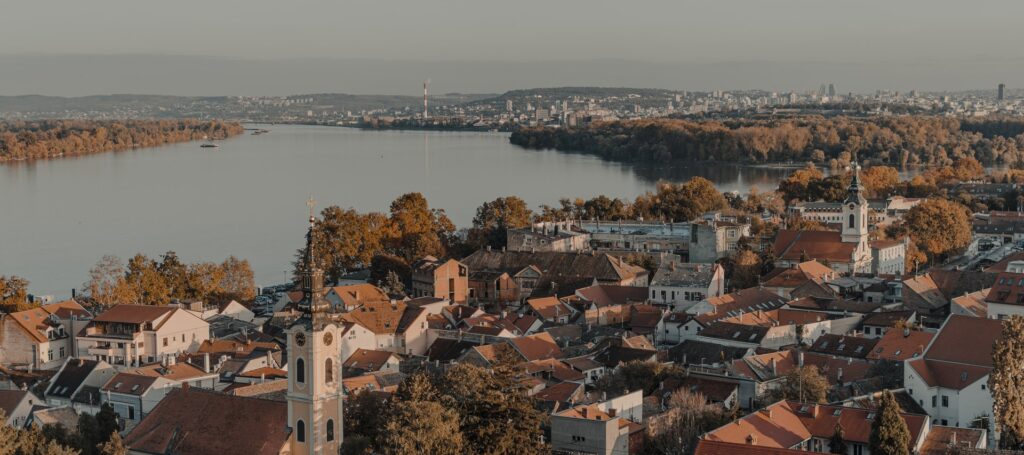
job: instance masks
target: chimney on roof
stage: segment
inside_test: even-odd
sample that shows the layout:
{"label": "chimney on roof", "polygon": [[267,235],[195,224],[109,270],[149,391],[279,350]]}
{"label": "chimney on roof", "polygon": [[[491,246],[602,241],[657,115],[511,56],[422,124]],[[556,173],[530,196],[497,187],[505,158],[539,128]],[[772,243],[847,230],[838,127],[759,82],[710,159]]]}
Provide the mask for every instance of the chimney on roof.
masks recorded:
{"label": "chimney on roof", "polygon": [[204,352],[203,363],[203,370],[206,374],[211,372],[210,357],[210,353],[209,352],[205,353]]}
{"label": "chimney on roof", "polygon": [[803,367],[804,365],[804,355],[803,351],[797,351],[797,359],[798,367]]}
{"label": "chimney on roof", "polygon": [[910,328],[908,327],[904,327],[903,332],[903,336],[905,337],[909,337],[910,333]]}
{"label": "chimney on roof", "polygon": [[265,373],[261,372],[260,377],[260,384],[265,383]]}
{"label": "chimney on roof", "polygon": [[820,407],[817,403],[813,405],[812,412],[812,417],[816,419],[818,416]]}
{"label": "chimney on roof", "polygon": [[843,371],[842,367],[839,367],[837,370],[837,379],[840,384],[843,382]]}
{"label": "chimney on roof", "polygon": [[777,366],[775,358],[771,358],[770,361],[769,366],[772,376],[777,376]]}
{"label": "chimney on roof", "polygon": [[602,402],[607,400],[607,395],[605,391],[602,391],[601,396],[601,400]]}

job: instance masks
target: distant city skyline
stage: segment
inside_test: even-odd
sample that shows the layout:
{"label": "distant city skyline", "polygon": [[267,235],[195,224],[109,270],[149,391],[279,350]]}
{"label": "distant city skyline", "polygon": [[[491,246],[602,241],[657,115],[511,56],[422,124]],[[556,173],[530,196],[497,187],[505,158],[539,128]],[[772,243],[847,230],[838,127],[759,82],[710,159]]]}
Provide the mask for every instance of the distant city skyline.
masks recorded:
{"label": "distant city skyline", "polygon": [[832,81],[837,91],[994,89],[1001,81],[1009,88],[1024,87],[1024,55],[1015,21],[1024,11],[1021,1],[995,0],[981,6],[969,2],[942,0],[824,2],[816,0],[648,1],[642,3],[571,0],[556,2],[529,0],[501,4],[466,0],[438,0],[430,2],[339,2],[331,0],[305,0],[297,3],[182,0],[155,13],[150,3],[133,0],[96,0],[55,5],[31,0],[9,0],[0,16],[0,94],[83,95],[113,93],[145,93],[187,95],[275,95],[316,92],[416,94],[423,79],[432,78],[434,92],[499,92],[511,89],[567,85],[633,86],[685,90],[807,90]]}

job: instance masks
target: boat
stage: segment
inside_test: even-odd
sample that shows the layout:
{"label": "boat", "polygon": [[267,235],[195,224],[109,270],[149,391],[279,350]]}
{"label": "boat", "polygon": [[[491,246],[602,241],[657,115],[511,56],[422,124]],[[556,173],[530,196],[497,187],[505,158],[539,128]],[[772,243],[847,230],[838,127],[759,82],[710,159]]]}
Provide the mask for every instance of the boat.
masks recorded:
{"label": "boat", "polygon": [[216,148],[220,146],[211,142],[207,142],[209,143],[204,143],[199,147],[204,148]]}

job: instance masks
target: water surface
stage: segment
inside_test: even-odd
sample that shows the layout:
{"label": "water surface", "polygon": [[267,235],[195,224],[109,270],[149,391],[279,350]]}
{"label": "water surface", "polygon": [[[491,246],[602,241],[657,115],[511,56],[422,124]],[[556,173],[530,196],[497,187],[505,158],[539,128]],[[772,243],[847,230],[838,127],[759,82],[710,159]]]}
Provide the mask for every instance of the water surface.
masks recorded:
{"label": "water surface", "polygon": [[307,213],[305,202],[312,194],[320,206],[339,205],[365,211],[386,211],[391,200],[406,192],[422,191],[434,207],[444,208],[459,227],[467,227],[480,203],[505,195],[519,195],[532,206],[557,203],[560,197],[590,197],[601,194],[631,199],[652,188],[658,180],[685,180],[696,174],[710,178],[724,191],[746,191],[752,186],[770,190],[790,170],[784,169],[701,165],[664,167],[615,163],[584,155],[522,149],[508,143],[507,133],[368,131],[344,128],[272,125],[270,134],[241,136],[220,142],[220,148],[200,148],[198,142],[80,157],[0,166],[0,275],[19,275],[31,280],[31,292],[65,297],[87,279],[88,269],[106,253],[126,258],[139,251],[153,256],[174,249],[184,260],[220,260],[231,254],[251,260],[259,285],[284,281],[295,249],[302,245]]}

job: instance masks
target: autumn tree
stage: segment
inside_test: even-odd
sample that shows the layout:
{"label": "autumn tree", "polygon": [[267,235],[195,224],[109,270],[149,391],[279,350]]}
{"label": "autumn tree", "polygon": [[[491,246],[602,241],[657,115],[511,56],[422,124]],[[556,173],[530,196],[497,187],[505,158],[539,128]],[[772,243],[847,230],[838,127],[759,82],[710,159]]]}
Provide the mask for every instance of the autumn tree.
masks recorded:
{"label": "autumn tree", "polygon": [[870,197],[884,198],[892,195],[900,183],[900,179],[899,174],[896,168],[888,166],[873,166],[863,170],[860,174],[860,180]]}
{"label": "autumn tree", "polygon": [[[383,214],[374,212],[363,214],[351,209],[343,209],[337,206],[331,206],[323,209],[314,227],[314,246],[320,265],[324,270],[326,279],[330,282],[335,282],[350,269],[368,266],[372,258],[383,251],[385,239],[393,236],[389,220]],[[300,266],[305,255],[305,245],[296,254],[296,267]]]}
{"label": "autumn tree", "polygon": [[869,446],[871,454],[888,455],[906,455],[910,453],[910,433],[906,424],[900,413],[900,407],[891,391],[884,390],[880,399],[878,407],[875,412],[875,417],[872,422],[869,440]]}
{"label": "autumn tree", "polygon": [[[393,408],[384,429],[381,441],[378,446],[380,453],[387,455],[401,455],[413,453],[423,453],[445,455],[456,455],[465,453],[459,416],[453,409],[444,407],[440,403],[431,401],[406,401]],[[495,447],[488,446],[486,452],[494,453]],[[504,453],[516,453],[514,450]]]}
{"label": "autumn tree", "polygon": [[13,312],[28,309],[32,307],[28,300],[27,290],[29,283],[27,280],[13,275],[9,277],[0,275],[0,312]]}
{"label": "autumn tree", "polygon": [[732,263],[732,273],[730,286],[735,289],[744,289],[757,286],[761,276],[761,271],[762,265],[760,257],[751,250],[743,249],[735,251]]}
{"label": "autumn tree", "polygon": [[164,275],[160,272],[158,263],[140,253],[129,259],[126,275],[126,281],[138,301],[125,303],[139,303],[153,305],[167,305],[170,300],[170,290]]}
{"label": "autumn tree", "polygon": [[392,296],[404,297],[406,288],[402,279],[395,270],[389,270],[386,278],[380,288],[386,292],[386,293]]}
{"label": "autumn tree", "polygon": [[232,255],[221,263],[219,267],[222,275],[219,288],[217,293],[220,301],[228,301],[232,300],[247,301],[253,299],[256,294],[256,288],[253,271],[248,260],[238,258]]}
{"label": "autumn tree", "polygon": [[1014,315],[1003,321],[1001,335],[993,345],[993,368],[988,383],[994,402],[993,408],[995,420],[1006,440],[1018,442],[1024,440],[1024,382],[1020,381],[1024,374],[1024,317]]}
{"label": "autumn tree", "polygon": [[780,182],[778,190],[783,194],[786,201],[799,200],[807,201],[813,200],[810,191],[813,185],[824,178],[823,173],[812,164],[808,164],[806,167],[796,170]]}
{"label": "autumn tree", "polygon": [[73,455],[79,452],[70,447],[62,445],[55,441],[46,438],[40,430],[16,428],[6,424],[6,417],[0,409],[0,454],[29,455]]}
{"label": "autumn tree", "polygon": [[98,448],[100,455],[127,455],[128,453],[127,449],[123,444],[122,438],[119,433],[115,432],[110,435],[110,437],[108,441],[99,445]]}
{"label": "autumn tree", "polygon": [[365,389],[358,389],[348,395],[344,401],[344,417],[343,422],[345,439],[364,437],[368,446],[374,446],[380,438],[390,416],[390,404],[385,394]]}
{"label": "autumn tree", "polygon": [[970,242],[972,237],[969,213],[966,208],[958,204],[942,199],[928,199],[909,210],[904,217],[902,224],[894,229],[894,238],[904,233],[909,234],[918,249],[925,254],[930,262],[941,261],[965,248]]}
{"label": "autumn tree", "polygon": [[712,182],[702,177],[694,177],[683,184],[659,183],[655,193],[649,192],[638,197],[634,203],[635,215],[644,216],[659,219],[682,221],[692,221],[707,212],[727,208],[727,202],[721,193],[717,190]]}
{"label": "autumn tree", "polygon": [[667,402],[667,409],[662,418],[662,423],[655,428],[649,427],[646,442],[648,452],[669,455],[685,455],[694,453],[699,436],[729,422],[729,416],[720,405],[709,404],[705,396],[699,393],[693,392],[686,388],[680,388],[671,394]]}
{"label": "autumn tree", "polygon": [[818,368],[813,365],[806,365],[791,370],[784,374],[782,382],[777,389],[773,390],[771,395],[773,401],[786,400],[791,400],[803,402],[826,403],[829,386],[827,379],[820,374]]}
{"label": "autumn tree", "polygon": [[469,232],[469,243],[478,248],[489,246],[496,248],[504,247],[506,243],[506,233],[507,229],[523,228],[529,226],[532,216],[532,212],[521,198],[515,196],[499,197],[499,198],[481,205],[477,209],[472,228]]}
{"label": "autumn tree", "polygon": [[133,303],[137,301],[137,296],[126,280],[126,270],[120,258],[113,255],[104,255],[89,271],[90,280],[82,284],[91,299],[99,305],[106,307],[121,303]]}
{"label": "autumn tree", "polygon": [[455,227],[443,210],[430,208],[428,202],[421,193],[408,193],[399,197],[391,203],[389,219],[396,235],[389,240],[391,252],[409,262],[427,255],[438,257],[444,257],[447,249],[454,240]]}

